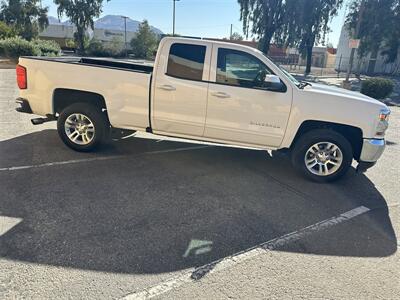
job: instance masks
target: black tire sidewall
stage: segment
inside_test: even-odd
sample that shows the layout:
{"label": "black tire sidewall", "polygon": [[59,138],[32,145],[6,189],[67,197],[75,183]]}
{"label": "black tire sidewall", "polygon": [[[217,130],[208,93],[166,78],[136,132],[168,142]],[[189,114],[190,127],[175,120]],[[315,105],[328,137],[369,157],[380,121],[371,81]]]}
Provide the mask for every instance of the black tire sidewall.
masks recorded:
{"label": "black tire sidewall", "polygon": [[[74,150],[82,152],[88,152],[93,150],[101,144],[105,137],[106,119],[104,115],[99,108],[93,105],[84,103],[76,103],[69,106],[62,111],[59,116],[57,122],[57,127],[58,133],[63,142],[69,147]],[[80,145],[73,142],[69,139],[65,131],[65,121],[70,115],[76,113],[80,113],[87,116],[92,122],[95,128],[95,132],[93,140],[89,144],[85,145]]]}
{"label": "black tire sidewall", "polygon": [[[353,152],[352,147],[348,140],[341,134],[332,130],[326,129],[319,129],[317,130],[313,130],[305,134],[297,141],[292,153],[292,163],[296,170],[298,171],[308,178],[316,182],[331,182],[337,180],[346,174],[351,165],[353,157]],[[306,153],[310,147],[319,142],[331,142],[337,145],[340,149],[343,155],[343,162],[339,169],[333,174],[326,176],[319,176],[310,172],[306,166],[304,159]]]}

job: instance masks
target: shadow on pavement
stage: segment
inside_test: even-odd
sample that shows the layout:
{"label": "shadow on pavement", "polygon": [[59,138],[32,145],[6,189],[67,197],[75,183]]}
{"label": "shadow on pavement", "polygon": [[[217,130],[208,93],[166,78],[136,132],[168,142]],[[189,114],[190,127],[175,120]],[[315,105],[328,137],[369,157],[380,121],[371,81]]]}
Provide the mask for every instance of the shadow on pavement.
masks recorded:
{"label": "shadow on pavement", "polygon": [[361,205],[368,207],[371,211],[352,220],[315,234],[294,244],[290,244],[279,250],[311,254],[365,257],[385,257],[397,252],[397,244],[385,200],[368,177],[350,171],[346,179],[334,184],[324,185],[312,183],[295,174],[286,157],[272,157],[260,151],[214,147],[179,152],[139,155],[145,152],[194,146],[187,144],[129,138],[109,145],[96,153],[85,154],[73,152],[62,145],[54,130],[47,130],[0,142],[0,168],[112,155],[125,155],[118,159],[0,172],[1,195],[0,204],[0,215],[23,220],[0,236],[0,257],[12,260],[99,271],[126,273],[157,273],[175,271],[207,263],[345,212]]}

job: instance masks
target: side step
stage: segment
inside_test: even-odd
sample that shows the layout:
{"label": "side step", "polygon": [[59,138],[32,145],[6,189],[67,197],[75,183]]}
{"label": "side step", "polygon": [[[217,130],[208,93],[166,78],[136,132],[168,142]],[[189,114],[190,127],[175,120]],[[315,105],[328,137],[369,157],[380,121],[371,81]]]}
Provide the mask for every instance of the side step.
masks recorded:
{"label": "side step", "polygon": [[55,115],[48,115],[47,114],[45,118],[37,118],[31,119],[31,123],[34,125],[38,125],[43,124],[43,123],[57,120],[57,117],[53,116]]}

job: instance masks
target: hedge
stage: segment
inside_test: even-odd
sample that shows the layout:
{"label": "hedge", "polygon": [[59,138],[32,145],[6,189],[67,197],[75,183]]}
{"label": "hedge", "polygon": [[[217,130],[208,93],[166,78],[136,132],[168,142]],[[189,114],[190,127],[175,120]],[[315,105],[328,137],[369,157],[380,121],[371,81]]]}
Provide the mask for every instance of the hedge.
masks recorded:
{"label": "hedge", "polygon": [[28,41],[19,37],[13,37],[0,40],[0,55],[9,58],[13,59],[17,59],[21,56],[58,56],[61,50],[59,45],[55,41],[50,41],[38,40]]}
{"label": "hedge", "polygon": [[368,79],[367,79],[362,82],[361,93],[366,95],[375,99],[384,99],[388,97],[393,91],[394,87],[394,84],[392,80],[383,78],[370,78]]}
{"label": "hedge", "polygon": [[58,56],[60,53],[61,49],[58,43],[54,41],[50,40],[43,40],[37,39],[32,41],[32,42],[40,51],[40,56]]}

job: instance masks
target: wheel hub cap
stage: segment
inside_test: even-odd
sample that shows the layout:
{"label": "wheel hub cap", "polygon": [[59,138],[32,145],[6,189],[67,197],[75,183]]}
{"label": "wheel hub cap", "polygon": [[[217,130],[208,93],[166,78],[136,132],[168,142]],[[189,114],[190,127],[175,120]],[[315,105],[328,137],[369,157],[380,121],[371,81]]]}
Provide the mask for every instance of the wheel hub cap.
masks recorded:
{"label": "wheel hub cap", "polygon": [[65,122],[65,132],[69,139],[74,143],[81,145],[86,145],[90,143],[94,138],[95,134],[95,130],[94,125],[90,118],[83,114],[74,113],[67,118]]}
{"label": "wheel hub cap", "polygon": [[335,144],[331,142],[322,142],[314,144],[310,147],[306,153],[304,160],[305,160],[305,164],[308,170],[312,173],[319,176],[327,176],[332,174],[336,172],[340,167],[343,161],[343,155],[341,149]]}

